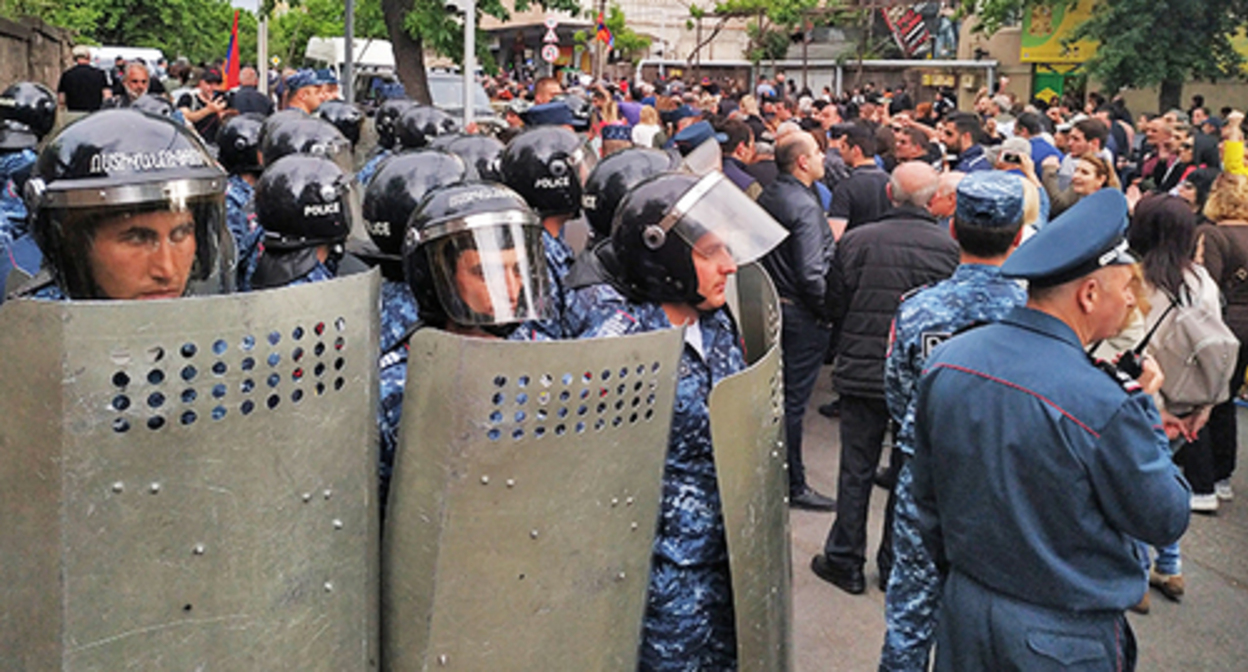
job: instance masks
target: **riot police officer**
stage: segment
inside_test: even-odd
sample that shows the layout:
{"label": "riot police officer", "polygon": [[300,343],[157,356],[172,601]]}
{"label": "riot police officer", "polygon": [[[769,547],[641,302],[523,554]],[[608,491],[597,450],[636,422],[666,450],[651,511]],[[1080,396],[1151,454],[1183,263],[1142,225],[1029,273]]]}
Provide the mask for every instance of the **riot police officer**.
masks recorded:
{"label": "riot police officer", "polygon": [[238,251],[240,281],[253,273],[263,231],[258,225],[253,201],[255,184],[263,170],[260,158],[260,138],[264,118],[254,112],[231,117],[218,134],[218,160],[229,174],[226,196],[227,224]]}
{"label": "riot police officer", "polygon": [[383,161],[394,154],[397,142],[396,125],[399,116],[408,108],[416,104],[412,100],[398,98],[384,101],[378,108],[374,118],[374,124],[378,139],[376,149],[356,175],[356,180],[362,185],[367,185]]}
{"label": "riot police officer", "polygon": [[56,96],[43,85],[29,82],[19,82],[7,88],[0,96],[0,188],[0,246],[13,241],[26,232],[26,208],[22,202],[20,188],[36,159],[35,148],[54,125],[57,105]]}
{"label": "riot police officer", "polygon": [[474,169],[479,179],[486,181],[501,181],[500,166],[501,156],[505,148],[504,144],[493,137],[476,134],[461,134],[442,136],[438,140],[445,138],[445,143],[439,143],[443,149],[460,157],[466,164]]}
{"label": "riot police officer", "polygon": [[617,207],[628,191],[643,179],[662,172],[677,169],[677,160],[672,155],[658,150],[640,147],[630,147],[616,152],[601,160],[588,175],[583,187],[582,206],[595,243],[610,239],[612,221]]}
{"label": "riot police officer", "polygon": [[354,148],[359,142],[363,116],[358,107],[340,99],[333,98],[325,101],[316,109],[316,117],[325,120],[338,129]]}
{"label": "riot police officer", "polygon": [[[511,141],[503,152],[500,169],[504,183],[520,194],[541,219],[547,267],[557,316],[562,315],[566,300],[563,281],[570,269],[575,254],[563,238],[564,225],[580,212],[582,185],[594,167],[592,154],[571,131],[555,126],[542,126],[525,131]],[[549,337],[560,338],[562,329],[556,320],[544,326]]]}
{"label": "riot police officer", "polygon": [[382,354],[379,423],[381,443],[380,475],[383,503],[397,445],[407,365],[406,337],[424,325],[470,336],[490,338],[511,338],[520,324],[550,317],[549,296],[540,222],[518,194],[503,185],[486,182],[465,182],[437,189],[426,195],[410,218],[405,235],[403,262],[406,278],[419,307],[420,320],[403,339]]}
{"label": "riot police officer", "polygon": [[428,146],[433,139],[439,136],[456,132],[459,126],[454,119],[444,112],[434,107],[419,105],[412,105],[402,111],[395,123],[396,138],[399,145],[403,150],[419,149]]}
{"label": "riot police officer", "polygon": [[347,253],[344,246],[356,218],[355,199],[349,176],[330,160],[320,156],[292,154],[268,165],[255,187],[255,210],[264,230],[263,247],[254,272],[245,282],[244,289],[255,290],[329,280],[342,273],[360,270],[360,261]]}
{"label": "riot police officer", "polygon": [[67,127],[42,150],[26,190],[26,202],[31,211],[31,231],[44,257],[43,269],[20,293],[46,299],[151,299],[174,298],[189,294],[230,292],[234,284],[234,248],[225,225],[224,195],[227,177],[189,129],[170,120],[127,109],[100,111]]}
{"label": "riot police officer", "polygon": [[407,222],[423,197],[433,190],[468,179],[470,172],[459,157],[438,150],[426,149],[401,154],[386,162],[369,183],[364,195],[362,211],[366,229],[373,244],[369,249],[360,249],[359,254],[366,263],[377,263],[383,277],[381,292],[381,351],[386,352],[405,336],[418,318],[418,306],[404,277],[402,250]]}
{"label": "riot police officer", "polygon": [[350,141],[335,127],[325,120],[295,112],[292,117],[278,117],[283,113],[275,114],[266,121],[261,137],[261,157],[265,166],[271,165],[286,155],[298,153],[324,157],[334,162],[344,172],[351,173],[353,169]]}
{"label": "riot police officer", "polygon": [[718,172],[699,177],[678,173],[663,173],[643,180],[629,191],[614,214],[610,253],[602,258],[606,282],[573,289],[567,310],[573,321],[587,326],[574,336],[585,338],[622,335],[685,326],[687,335],[680,363],[680,375],[665,472],[659,527],[656,535],[640,655],[640,670],[736,669],[736,640],[726,541],[710,435],[708,396],[716,382],[745,368],[738,327],[726,307],[725,285],[739,265],[759,258],[786,236],[784,229]]}

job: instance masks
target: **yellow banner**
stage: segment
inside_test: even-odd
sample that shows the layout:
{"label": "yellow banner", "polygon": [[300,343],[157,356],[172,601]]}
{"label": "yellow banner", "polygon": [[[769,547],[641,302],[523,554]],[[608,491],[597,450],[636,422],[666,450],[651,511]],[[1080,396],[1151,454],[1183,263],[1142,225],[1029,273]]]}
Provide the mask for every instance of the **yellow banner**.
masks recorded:
{"label": "yellow banner", "polygon": [[1023,17],[1020,60],[1024,62],[1047,63],[1081,63],[1087,60],[1095,53],[1097,42],[1090,40],[1080,40],[1067,46],[1063,44],[1078,26],[1091,17],[1095,0],[1081,0],[1074,6],[1034,6]]}

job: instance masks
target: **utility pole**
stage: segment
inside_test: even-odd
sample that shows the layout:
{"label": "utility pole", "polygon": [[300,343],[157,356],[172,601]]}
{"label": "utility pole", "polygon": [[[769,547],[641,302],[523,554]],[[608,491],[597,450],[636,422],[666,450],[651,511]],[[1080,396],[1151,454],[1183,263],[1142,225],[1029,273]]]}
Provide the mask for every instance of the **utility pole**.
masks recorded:
{"label": "utility pole", "polygon": [[341,73],[341,88],[345,89],[344,99],[347,104],[353,104],[354,100],[354,50],[353,46],[354,38],[354,17],[355,9],[354,0],[345,0],[344,53],[343,69]]}
{"label": "utility pole", "polygon": [[266,95],[270,93],[269,88],[269,84],[268,69],[270,65],[268,61],[268,31],[267,16],[261,16],[258,21],[257,28],[257,68],[260,74],[258,86],[258,90]]}
{"label": "utility pole", "polygon": [[475,83],[475,18],[476,0],[445,0],[445,8],[449,11],[462,13],[464,18],[464,51],[461,65],[463,74],[463,127],[465,131],[473,121],[473,87]]}

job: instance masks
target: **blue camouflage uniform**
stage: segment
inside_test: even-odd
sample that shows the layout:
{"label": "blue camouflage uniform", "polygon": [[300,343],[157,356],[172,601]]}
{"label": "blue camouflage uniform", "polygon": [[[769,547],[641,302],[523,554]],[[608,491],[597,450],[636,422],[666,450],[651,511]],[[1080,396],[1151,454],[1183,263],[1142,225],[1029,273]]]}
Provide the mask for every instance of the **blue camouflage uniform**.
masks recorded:
{"label": "blue camouflage uniform", "polygon": [[226,194],[226,224],[234,239],[237,252],[239,281],[240,287],[244,278],[249,279],[254,272],[264,231],[256,221],[254,206],[254,187],[246,182],[241,176],[231,175],[228,180]]}
{"label": "blue camouflage uniform", "polygon": [[934,348],[955,333],[976,323],[995,321],[1026,301],[1026,294],[1016,281],[1002,278],[997,266],[963,263],[948,279],[910,295],[900,306],[893,322],[892,342],[885,366],[885,395],[890,414],[899,427],[895,440],[897,448],[907,457],[898,474],[894,495],[894,562],[885,597],[886,632],[879,670],[923,672],[928,669],[928,657],[935,629],[941,581],[936,568],[922,543],[917,524],[917,513],[911,491],[910,459],[914,452],[915,387],[926,358]]}
{"label": "blue camouflage uniform", "polygon": [[15,183],[11,176],[28,168],[37,158],[36,153],[28,148],[18,151],[0,155],[0,245],[5,245],[22,236],[27,230],[27,210]]}
{"label": "blue camouflage uniform", "polygon": [[553,318],[538,322],[532,326],[533,331],[542,337],[557,340],[565,337],[564,316],[569,299],[570,290],[565,287],[565,280],[575,259],[575,253],[565,241],[562,233],[558,236],[551,235],[543,226],[542,239],[546,264],[550,299],[556,311]]}
{"label": "blue camouflage uniform", "polygon": [[[746,368],[738,330],[726,309],[701,314],[697,329],[688,333],[680,364],[670,442],[664,472],[660,520],[655,539],[638,669],[687,672],[736,669],[735,621],[725,533],[712,450],[708,397],[715,383]],[[572,291],[567,309],[572,320],[588,327],[576,336],[586,338],[624,335],[672,328],[666,314],[658,303],[630,303],[609,285],[601,284]]]}
{"label": "blue camouflage uniform", "polygon": [[363,186],[367,186],[383,162],[395,153],[388,149],[381,149],[371,156],[356,174],[356,181]]}
{"label": "blue camouflage uniform", "polygon": [[[1054,315],[1034,307],[1019,307],[994,324],[978,327],[940,345],[930,356],[918,384],[913,426],[912,490],[924,546],[945,575],[936,640],[935,668],[938,672],[1019,669],[1131,670],[1135,663],[1135,640],[1122,611],[1138,603],[1148,587],[1137,540],[1157,545],[1177,541],[1188,525],[1190,489],[1172,462],[1158,411],[1138,383],[1107,364],[1092,362],[1074,328]],[[1107,266],[1132,263],[1124,237],[1127,220],[1126,198],[1116,190],[1103,190],[1082,199],[1012,253],[1000,270],[1004,277],[1028,279],[1031,292],[1082,278]],[[1060,292],[1054,299],[1058,311],[1076,299]],[[1105,274],[1106,282],[1119,282],[1122,273]]]}
{"label": "blue camouflage uniform", "polygon": [[43,258],[40,250],[31,235],[27,233],[8,244],[0,241],[0,304],[4,303],[5,297],[5,289],[8,285],[10,275],[16,270],[32,278],[39,271]]}

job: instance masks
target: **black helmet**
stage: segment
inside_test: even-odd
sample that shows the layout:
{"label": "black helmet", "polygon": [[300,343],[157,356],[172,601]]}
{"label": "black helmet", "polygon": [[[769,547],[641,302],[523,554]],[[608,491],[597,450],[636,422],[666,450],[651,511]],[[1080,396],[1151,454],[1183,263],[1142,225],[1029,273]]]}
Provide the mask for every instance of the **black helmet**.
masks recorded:
{"label": "black helmet", "polygon": [[363,199],[363,215],[365,227],[380,253],[398,259],[402,254],[405,227],[412,213],[423,198],[432,190],[468,179],[469,174],[463,160],[453,155],[433,148],[402,153],[388,159],[383,163],[369,183]]}
{"label": "black helmet", "polygon": [[133,108],[145,113],[165,117],[172,117],[175,109],[172,103],[164,98],[150,94],[145,94],[129,102],[129,107]]}
{"label": "black helmet", "polygon": [[451,116],[434,107],[414,105],[402,111],[396,122],[396,135],[399,145],[404,149],[417,149],[427,146],[432,138],[457,131],[457,124]]}
{"label": "black helmet", "polygon": [[559,96],[556,96],[554,100],[563,102],[572,111],[573,121],[572,126],[575,131],[585,131],[589,126],[591,120],[591,116],[594,108],[590,100],[581,95],[574,93],[567,93]]}
{"label": "black helmet", "polygon": [[343,245],[351,231],[355,217],[355,198],[352,178],[333,162],[323,157],[291,154],[266,167],[255,187],[255,205],[257,218],[264,231],[264,251],[259,259],[252,283],[255,289],[281,286],[308,273],[317,263],[317,249],[324,244],[330,246],[330,265],[336,264],[344,252]]}
{"label": "black helmet", "polygon": [[709,259],[727,253],[736,264],[748,263],[759,258],[782,240],[788,232],[720,172],[714,172],[700,178],[694,175],[668,172],[646,178],[631,189],[616,208],[612,225],[610,257],[602,260],[618,286],[628,298],[640,301],[700,304],[705,299],[699,293],[699,280],[692,256],[695,250]]}
{"label": "black helmet", "polygon": [[260,143],[262,148],[267,137],[272,134],[277,127],[289,121],[296,120],[307,119],[310,115],[298,108],[289,108],[272,113],[266,117],[263,125],[260,137]]}
{"label": "black helmet", "polygon": [[575,214],[579,212],[583,181],[592,169],[592,151],[584,147],[576,135],[564,128],[555,126],[542,126],[525,131],[511,140],[503,152],[500,163],[500,171],[504,182],[522,196],[541,217],[564,214]]}
{"label": "black helmet", "polygon": [[163,212],[189,213],[193,214],[195,245],[184,293],[213,293],[233,290],[234,245],[225,225],[224,197],[226,177],[201,142],[188,128],[171,120],[128,109],[98,111],[69,125],[51,140],[40,155],[26,189],[26,203],[29,208],[33,234],[58,285],[71,299],[119,298],[98,282],[89,262],[98,228],[127,216]]}
{"label": "black helmet", "polygon": [[0,96],[0,149],[16,150],[35,147],[54,126],[58,100],[51,90],[41,84],[29,82],[19,82],[8,87]]}
{"label": "black helmet", "polygon": [[[504,335],[522,321],[549,318],[551,311],[541,223],[517,193],[499,183],[467,182],[436,189],[428,194],[414,211],[406,229],[403,257],[405,274],[424,321],[443,328],[449,321],[460,325],[481,327],[497,335]],[[460,268],[460,264],[475,263],[472,268]]]}
{"label": "black helmet", "polygon": [[219,149],[218,159],[224,168],[231,174],[252,173],[259,174],[262,170],[260,159],[260,137],[265,118],[256,113],[247,113],[233,117],[227,121],[218,134],[217,141]]}
{"label": "black helmet", "polygon": [[488,181],[501,181],[501,175],[499,171],[500,159],[505,146],[502,142],[490,136],[471,134],[460,134],[446,137],[450,138],[444,148],[464,160],[466,164],[474,168],[479,178]]}
{"label": "black helmet", "polygon": [[316,116],[327,121],[335,127],[355,146],[359,141],[363,116],[358,107],[345,101],[337,99],[330,99],[322,103],[316,110]]}
{"label": "black helmet", "polygon": [[646,177],[677,168],[678,160],[665,152],[651,148],[629,147],[612,153],[597,164],[586,180],[583,190],[582,206],[596,240],[603,240],[610,236],[613,217],[617,207],[629,189]]}
{"label": "black helmet", "polygon": [[374,120],[375,129],[378,136],[378,145],[386,149],[392,149],[397,141],[396,123],[398,119],[406,109],[416,105],[415,101],[400,99],[388,99],[379,105]]}
{"label": "black helmet", "polygon": [[336,163],[343,172],[353,172],[353,158],[351,144],[332,124],[317,118],[306,116],[301,119],[291,119],[274,126],[262,139],[261,156],[265,166],[271,165],[286,155],[299,153],[326,158]]}

